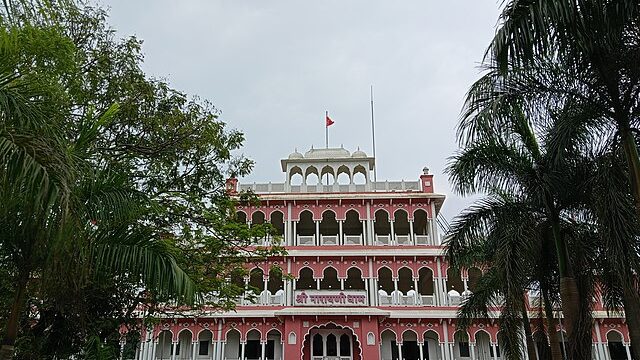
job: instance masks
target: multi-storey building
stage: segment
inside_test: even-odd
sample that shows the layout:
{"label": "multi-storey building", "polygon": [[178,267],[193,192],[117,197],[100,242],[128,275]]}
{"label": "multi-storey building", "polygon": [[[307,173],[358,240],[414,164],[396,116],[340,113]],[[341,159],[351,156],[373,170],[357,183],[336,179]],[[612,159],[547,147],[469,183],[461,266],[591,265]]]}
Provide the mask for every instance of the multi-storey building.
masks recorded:
{"label": "multi-storey building", "polygon": [[[251,189],[261,198],[260,206],[238,207],[238,218],[252,224],[270,222],[280,235],[288,254],[251,267],[245,281],[258,291],[257,299],[252,302],[242,296],[235,311],[202,315],[197,318],[165,319],[146,334],[138,355],[139,359],[202,359],[225,360],[252,359],[321,360],[470,359],[477,360],[502,359],[500,334],[496,319],[480,319],[474,322],[465,335],[456,328],[456,311],[462,297],[474,288],[481,270],[473,269],[459,273],[449,272],[435,220],[446,197],[436,192],[433,176],[425,168],[415,181],[372,181],[375,159],[359,150],[352,153],[342,148],[312,149],[303,155],[296,151],[280,162],[286,176],[284,183],[240,184],[234,178],[228,181],[228,190],[232,192]],[[611,317],[598,307],[593,335],[595,360],[627,359],[629,352],[627,328],[620,317]],[[288,276],[270,270],[274,264],[283,269]],[[255,245],[268,246],[271,239],[267,238]]]}

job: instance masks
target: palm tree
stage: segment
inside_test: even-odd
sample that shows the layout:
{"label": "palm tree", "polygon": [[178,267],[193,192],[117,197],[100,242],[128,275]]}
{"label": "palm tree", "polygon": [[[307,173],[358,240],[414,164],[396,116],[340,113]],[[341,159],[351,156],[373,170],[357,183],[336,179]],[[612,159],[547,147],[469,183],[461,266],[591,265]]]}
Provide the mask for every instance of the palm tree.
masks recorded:
{"label": "palm tree", "polygon": [[[563,161],[556,161],[555,154],[548,149],[548,142],[539,141],[554,122],[555,114],[540,107],[538,103],[530,101],[525,91],[521,91],[522,77],[529,76],[529,72],[520,72],[512,76],[502,75],[497,68],[488,67],[488,73],[473,85],[468,94],[462,121],[459,127],[459,135],[463,148],[462,152],[455,156],[448,171],[457,192],[464,194],[481,191],[500,191],[526,197],[536,210],[543,214],[552,231],[557,259],[563,311],[572,349],[576,358],[589,357],[590,346],[577,345],[580,341],[584,342],[584,334],[588,331],[582,318],[591,316],[580,311],[582,295],[578,286],[577,275],[570,257],[568,244],[561,227],[563,212],[574,201],[575,192],[569,191],[581,176],[570,168],[569,152]],[[571,104],[560,104],[568,109]]]}
{"label": "palm tree", "polygon": [[529,358],[535,353],[524,296],[532,281],[531,277],[533,265],[537,260],[534,249],[536,242],[530,240],[536,238],[538,217],[531,217],[531,208],[521,199],[502,193],[493,193],[469,208],[454,219],[446,244],[446,253],[451,266],[455,269],[478,267],[487,269],[479,279],[473,293],[464,299],[458,313],[458,327],[467,328],[473,319],[480,317],[487,318],[494,306],[500,307],[500,327],[504,334],[504,351],[508,359],[522,359],[522,335],[521,328],[525,329]]}

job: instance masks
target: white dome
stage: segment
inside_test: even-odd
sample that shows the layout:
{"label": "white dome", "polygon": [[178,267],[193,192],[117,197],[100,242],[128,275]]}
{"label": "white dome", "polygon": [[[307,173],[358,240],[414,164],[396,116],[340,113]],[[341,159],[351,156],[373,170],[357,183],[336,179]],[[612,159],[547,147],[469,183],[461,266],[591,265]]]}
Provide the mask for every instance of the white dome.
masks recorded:
{"label": "white dome", "polygon": [[297,151],[297,149],[287,157],[290,159],[302,159],[305,157],[302,154]]}
{"label": "white dome", "polygon": [[366,158],[367,156],[367,154],[366,153],[362,151],[358,148],[358,150],[354,151],[352,155],[350,155],[354,158]]}

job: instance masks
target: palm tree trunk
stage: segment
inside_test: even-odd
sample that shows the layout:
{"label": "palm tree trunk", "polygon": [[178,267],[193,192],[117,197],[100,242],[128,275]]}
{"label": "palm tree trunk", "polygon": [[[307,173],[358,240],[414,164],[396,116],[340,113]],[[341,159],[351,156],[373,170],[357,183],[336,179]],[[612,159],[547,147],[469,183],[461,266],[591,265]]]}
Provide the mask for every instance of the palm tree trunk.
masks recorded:
{"label": "palm tree trunk", "polygon": [[530,320],[528,316],[528,310],[524,301],[522,303],[522,318],[527,348],[527,352],[529,360],[538,360],[536,355],[535,342],[532,334]]}
{"label": "palm tree trunk", "polygon": [[636,359],[640,359],[640,296],[635,285],[633,278],[628,278],[629,280],[625,282],[623,292],[623,302],[626,321],[628,325],[632,354],[632,358]]}
{"label": "palm tree trunk", "polygon": [[26,288],[30,275],[28,271],[23,271],[19,276],[15,296],[10,311],[5,333],[0,350],[0,360],[9,360],[13,359],[15,350],[14,347],[17,337],[20,317],[24,311],[26,295]]}
{"label": "palm tree trunk", "polygon": [[544,303],[545,313],[547,320],[547,332],[549,340],[551,351],[551,360],[563,360],[560,342],[556,331],[558,323],[553,314],[553,308],[546,291],[542,290],[543,301]]}
{"label": "palm tree trunk", "polygon": [[[568,253],[566,242],[560,231],[560,224],[559,215],[555,209],[552,197],[547,192],[545,199],[548,215],[551,221],[552,230],[558,259],[558,266],[560,278],[560,294],[565,325],[569,341],[569,348],[573,349],[577,347],[572,344],[575,336],[577,336],[575,327],[578,321],[580,313],[580,308],[579,303],[580,297],[577,283]],[[573,351],[569,351],[567,354],[571,360]]]}
{"label": "palm tree trunk", "polygon": [[628,167],[628,174],[632,192],[634,199],[636,211],[640,218],[640,158],[634,136],[630,129],[627,127],[621,131],[622,143]]}

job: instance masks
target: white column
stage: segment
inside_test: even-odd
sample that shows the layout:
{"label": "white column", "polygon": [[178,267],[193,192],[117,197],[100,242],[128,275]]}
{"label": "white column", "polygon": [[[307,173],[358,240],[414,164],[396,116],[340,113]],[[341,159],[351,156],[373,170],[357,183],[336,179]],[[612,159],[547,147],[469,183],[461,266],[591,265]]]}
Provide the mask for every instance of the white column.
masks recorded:
{"label": "white column", "polygon": [[403,359],[402,350],[402,343],[400,342],[397,343],[399,359],[401,360]]}
{"label": "white column", "polygon": [[419,352],[419,358],[420,360],[424,360],[424,353],[423,344],[418,342]]}
{"label": "white column", "polygon": [[440,358],[445,360],[449,358],[448,357],[446,353],[445,347],[445,343],[443,342],[441,342],[439,343],[440,347],[440,356],[443,358]]}
{"label": "white column", "polygon": [[369,278],[365,278],[364,284],[365,286],[365,290],[367,294],[367,305],[371,306],[373,305],[371,301],[372,297],[370,290],[370,285],[369,287],[370,280]]}
{"label": "white column", "polygon": [[344,290],[345,279],[339,279],[340,283],[340,290]]}
{"label": "white column", "polygon": [[[266,277],[263,281],[264,284],[263,291],[267,290],[268,284],[268,280],[269,276],[267,274],[267,279]],[[270,298],[266,298],[262,299],[265,305],[269,305],[270,301]],[[261,295],[263,294],[262,292]]]}
{"label": "white column", "polygon": [[224,359],[225,359],[226,355],[226,342],[222,342],[221,347],[221,357],[219,358]]}
{"label": "white column", "polygon": [[316,240],[315,244],[319,246],[321,244],[320,233],[319,227],[320,221],[315,221],[316,233]]}
{"label": "white column", "polygon": [[413,226],[414,222],[415,221],[411,220],[409,222],[410,233],[409,231],[410,239],[411,243],[414,245],[416,244],[415,241],[414,227]]}
{"label": "white column", "polygon": [[627,360],[632,360],[632,359],[630,351],[630,345],[628,344],[624,344],[625,349],[627,357]]}
{"label": "white column", "polygon": [[[438,305],[442,306],[446,304],[445,298],[447,290],[445,285],[444,287],[440,287],[440,289],[438,293],[439,300]],[[438,274],[434,274],[435,277],[437,275],[437,281],[442,282],[443,280],[440,258],[438,257],[436,260],[437,269],[437,273]]]}
{"label": "white column", "polygon": [[395,234],[394,225],[394,221],[390,221],[390,242],[395,245]]}
{"label": "white column", "polygon": [[414,298],[414,304],[417,305],[419,304],[419,301],[417,300],[421,299],[420,295],[418,291],[418,278],[415,277],[413,278],[414,282],[414,289],[415,293]]}
{"label": "white column", "polygon": [[398,287],[398,278],[394,278],[393,280],[394,284],[394,296],[392,296],[392,303],[397,304],[395,305],[399,304]]}
{"label": "white column", "polygon": [[196,346],[198,342],[196,341],[192,343],[192,360],[195,360],[196,358]]}
{"label": "white column", "polygon": [[153,359],[155,359],[156,356],[155,356],[157,348],[158,342],[156,341],[152,341],[151,354],[150,358]]}
{"label": "white column", "polygon": [[468,285],[467,281],[468,281],[466,277],[465,277],[461,279],[463,280],[463,287],[465,293],[468,289]]}
{"label": "white column", "polygon": [[470,341],[469,345],[471,354],[471,359],[474,360],[476,359],[475,347],[475,343],[471,343]]}
{"label": "white column", "polygon": [[[497,343],[492,343],[491,345],[493,349],[493,356],[494,360],[497,360],[498,359],[497,352]],[[537,347],[535,347],[536,349],[537,352]]]}
{"label": "white column", "polygon": [[341,220],[339,221],[338,222],[339,227],[338,240],[338,245],[343,245],[344,243],[343,225],[343,221]]}
{"label": "white column", "polygon": [[362,223],[362,244],[365,245],[369,245],[366,228],[366,220],[363,220]]}
{"label": "white column", "polygon": [[323,343],[323,356],[326,356],[327,354],[327,341],[326,337],[327,337],[326,335],[322,335]]}
{"label": "white column", "polygon": [[180,344],[177,342],[172,342],[172,354],[171,356],[173,360],[177,359],[176,358],[177,346]]}
{"label": "white column", "polygon": [[316,280],[316,290],[320,290],[320,283],[321,279],[319,278],[317,279]]}
{"label": "white column", "polygon": [[261,359],[266,360],[266,353],[265,351],[266,341],[263,341],[261,344]]}
{"label": "white column", "polygon": [[245,349],[246,339],[245,342],[241,342],[241,357],[239,357],[243,360],[245,359]]}
{"label": "white column", "polygon": [[218,351],[218,346],[219,342],[217,341],[213,341],[213,338],[212,341],[212,350],[210,356],[210,360],[217,360],[216,357],[216,355]]}
{"label": "white column", "polygon": [[293,221],[293,231],[292,235],[291,244],[292,246],[296,246],[298,245],[297,228],[297,222],[295,221]]}

